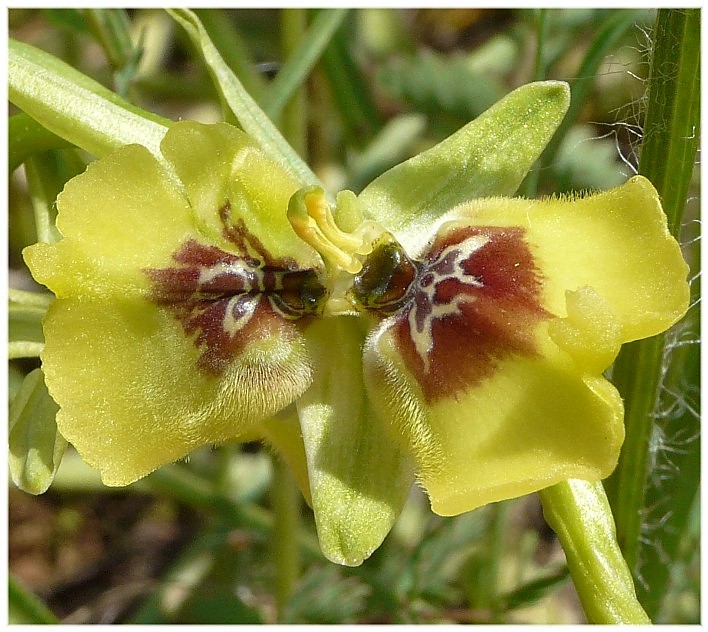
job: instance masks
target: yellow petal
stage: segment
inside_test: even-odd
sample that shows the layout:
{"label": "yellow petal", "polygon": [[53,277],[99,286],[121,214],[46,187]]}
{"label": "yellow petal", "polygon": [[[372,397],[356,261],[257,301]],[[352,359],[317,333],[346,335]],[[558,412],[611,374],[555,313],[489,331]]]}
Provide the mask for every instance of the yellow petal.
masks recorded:
{"label": "yellow petal", "polygon": [[522,227],[534,258],[535,265],[543,277],[543,307],[557,316],[566,316],[566,292],[589,287],[600,296],[621,327],[621,340],[625,342],[657,334],[676,322],[686,311],[689,299],[688,270],[677,242],[668,232],[666,221],[656,190],[646,178],[636,176],[621,186],[605,192],[571,200],[565,199],[528,200],[499,198],[473,201],[452,211],[446,218],[477,225]]}
{"label": "yellow petal", "polygon": [[171,127],[161,145],[162,152],[173,165],[183,185],[197,224],[208,241],[228,251],[234,249],[234,235],[239,234],[241,222],[246,231],[258,236],[259,246],[273,257],[294,259],[300,267],[314,267],[322,264],[315,251],[297,237],[287,219],[286,212],[290,198],[300,186],[285,170],[263,153],[248,136],[238,129],[225,123],[206,125],[186,120]]}
{"label": "yellow petal", "polygon": [[655,191],[644,178],[636,178],[618,189],[586,198],[536,201],[493,198],[473,201],[451,211],[439,223],[435,236],[418,256],[420,268],[406,304],[381,324],[367,343],[364,362],[367,386],[380,416],[389,422],[390,433],[416,454],[421,479],[437,512],[455,514],[488,503],[538,490],[567,478],[598,480],[610,474],[616,463],[623,438],[622,404],[616,390],[599,375],[612,362],[623,342],[663,331],[684,313],[688,300],[687,268],[676,242],[670,235]]}
{"label": "yellow petal", "polygon": [[[452,396],[429,399],[407,367],[397,347],[397,339],[391,326],[370,339],[365,352],[366,383],[381,418],[386,420],[391,435],[413,450],[417,460],[419,481],[429,494],[434,511],[442,515],[455,515],[489,503],[530,493],[568,478],[598,480],[607,476],[615,467],[624,435],[622,402],[614,387],[602,378],[582,373],[560,352],[551,357],[511,355],[496,361],[493,371],[469,387],[458,389]],[[474,346],[474,340],[471,336],[466,344]]]}
{"label": "yellow petal", "polygon": [[309,384],[311,376],[302,341],[283,331],[252,340],[220,375],[198,370],[199,350],[185,334],[181,325],[169,312],[140,297],[113,298],[109,303],[100,298],[81,297],[54,301],[45,319],[46,344],[42,357],[48,388],[61,408],[57,418],[58,429],[77,449],[88,464],[100,470],[104,482],[109,485],[126,485],[162,465],[183,457],[196,447],[252,436],[255,423],[274,414],[294,400]]}
{"label": "yellow petal", "polygon": [[78,293],[105,297],[130,293],[145,293],[151,285],[142,268],[169,266],[173,251],[195,231],[189,207],[174,182],[145,148],[136,145],[126,147],[89,165],[85,173],[69,181],[57,201],[59,211],[57,225],[64,238],[54,246],[41,243],[25,248],[23,255],[35,279],[48,287],[59,297]]}
{"label": "yellow petal", "polygon": [[[187,179],[186,187],[162,169],[148,151],[139,146],[128,146],[90,165],[86,172],[69,182],[59,199],[59,226],[64,238],[55,245],[37,244],[24,252],[34,277],[54,291],[59,298],[45,320],[46,347],[43,357],[48,389],[62,408],[58,421],[66,436],[110,484],[125,484],[203,444],[218,443],[253,432],[252,426],[293,402],[311,383],[311,370],[296,320],[315,309],[324,292],[314,271],[302,268],[289,256],[274,257],[243,225],[234,226],[221,207],[210,207],[208,219],[220,224],[220,232],[209,229],[204,202],[211,192],[232,191],[234,155],[245,142],[233,128],[209,128],[184,124],[167,133],[167,140],[181,140],[180,151],[189,152],[188,139],[193,135],[198,156],[207,161],[209,139],[216,154],[208,165],[213,179],[198,186]],[[274,198],[272,190],[248,190],[258,200]],[[291,231],[286,218],[287,197],[283,198],[280,223]],[[197,210],[184,195],[190,192],[202,202]],[[232,155],[220,166],[219,159],[228,149]],[[278,211],[266,204],[261,210]],[[224,148],[231,138],[235,147]],[[180,158],[175,148],[170,157]]]}

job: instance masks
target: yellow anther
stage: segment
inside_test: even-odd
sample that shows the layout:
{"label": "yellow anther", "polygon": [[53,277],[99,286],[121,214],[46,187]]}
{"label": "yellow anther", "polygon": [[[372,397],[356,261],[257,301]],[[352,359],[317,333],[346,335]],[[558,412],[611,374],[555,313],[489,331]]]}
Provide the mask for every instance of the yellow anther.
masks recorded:
{"label": "yellow anther", "polygon": [[362,270],[362,264],[357,255],[364,253],[371,248],[361,238],[349,233],[343,232],[336,224],[324,193],[320,188],[314,187],[300,190],[291,198],[288,210],[288,218],[297,235],[317,250],[328,265],[333,265],[353,275]]}

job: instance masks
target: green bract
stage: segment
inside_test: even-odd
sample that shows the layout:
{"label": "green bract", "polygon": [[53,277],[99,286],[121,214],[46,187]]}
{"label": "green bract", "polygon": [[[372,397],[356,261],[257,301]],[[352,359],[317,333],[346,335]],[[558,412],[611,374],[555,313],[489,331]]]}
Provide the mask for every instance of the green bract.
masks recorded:
{"label": "green bract", "polygon": [[569,104],[566,84],[546,81],[521,87],[441,144],[380,176],[358,196],[342,191],[332,208],[323,190],[298,181],[243,132],[225,124],[175,123],[160,144],[161,161],[139,144],[127,146],[97,161],[68,184],[58,200],[60,243],[29,246],[24,255],[35,278],[57,294],[44,322],[46,342],[42,359],[48,389],[60,407],[58,429],[101,474],[106,484],[125,485],[203,445],[262,438],[286,459],[313,508],[323,551],[334,562],[357,565],[375,550],[391,528],[415,479],[425,488],[437,513],[449,515],[538,490],[569,478],[597,481],[613,471],[623,439],[622,400],[602,374],[624,342],[660,333],[684,314],[688,303],[687,269],[677,243],[670,237],[655,189],[639,176],[613,190],[581,198],[536,200],[509,199],[552,135]]}

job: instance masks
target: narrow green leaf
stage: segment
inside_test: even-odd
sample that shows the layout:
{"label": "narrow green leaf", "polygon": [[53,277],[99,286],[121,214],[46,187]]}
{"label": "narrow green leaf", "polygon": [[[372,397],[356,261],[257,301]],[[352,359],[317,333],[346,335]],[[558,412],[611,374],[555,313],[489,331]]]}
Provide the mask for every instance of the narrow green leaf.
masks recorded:
{"label": "narrow green leaf", "polygon": [[282,66],[275,79],[270,86],[262,102],[265,113],[273,120],[277,117],[300,85],[304,82],[329,43],[332,37],[342,23],[349,9],[323,9],[317,15],[298,47]]}
{"label": "narrow green leaf", "polygon": [[557,535],[563,547],[572,578],[589,623],[606,624],[647,624],[651,622],[636,598],[632,577],[617,543],[615,529],[611,511],[601,484],[577,480],[568,480],[540,491],[545,519]]}
{"label": "narrow green leaf", "polygon": [[43,494],[49,487],[60,464],[67,442],[58,432],[55,420],[58,407],[47,391],[41,369],[36,369],[28,374],[10,407],[9,418],[9,464],[11,477],[15,485],[24,491],[33,494]]}
{"label": "narrow green leaf", "polygon": [[259,104],[268,85],[263,76],[256,71],[256,66],[239,31],[227,14],[226,9],[195,9],[194,12],[200,20],[215,46],[223,58],[228,67],[232,69],[241,82],[244,88]]}
{"label": "narrow green leaf", "polygon": [[457,132],[432,148],[389,170],[366,187],[359,197],[363,209],[393,232],[419,231],[420,227],[433,222],[445,212],[470,199],[496,195],[512,195],[559,125],[568,107],[569,91],[566,83],[553,81],[528,84],[516,89]]}
{"label": "narrow green leaf", "polygon": [[[649,82],[648,107],[645,119],[645,135],[640,162],[640,173],[652,180],[662,199],[672,233],[677,237],[684,213],[688,184],[694,169],[699,127],[700,10],[666,9],[658,12],[655,30],[655,44]],[[642,518],[647,511],[646,487],[651,465],[650,457],[653,419],[660,391],[667,333],[653,338],[628,344],[623,347],[614,365],[612,378],[625,402],[626,436],[616,471],[607,482],[608,493],[616,519],[619,541],[630,568],[639,577],[640,552],[642,547]],[[642,595],[648,596],[650,592],[662,593],[661,586],[652,587]],[[693,486],[694,482],[684,482],[682,477],[681,485]]]}
{"label": "narrow green leaf", "polygon": [[381,128],[382,121],[371,94],[371,87],[353,60],[344,29],[340,29],[334,35],[322,58],[323,70],[331,87],[331,93],[350,141],[355,146],[362,146]]}
{"label": "narrow green leaf", "polygon": [[58,624],[59,620],[36,595],[21,585],[20,582],[11,575],[8,576],[8,623],[13,625],[24,624]]}
{"label": "narrow green leaf", "polygon": [[184,27],[193,42],[201,52],[224,102],[236,118],[237,122],[247,134],[251,136],[270,157],[276,160],[294,177],[304,186],[309,185],[322,186],[317,178],[307,165],[290,146],[276,127],[260,108],[253,98],[248,94],[239,80],[227,65],[210,39],[199,19],[193,12],[187,9],[175,9],[168,11],[173,18]]}
{"label": "narrow green leaf", "polygon": [[66,8],[60,9],[46,8],[42,10],[45,16],[50,23],[61,28],[84,34],[89,34],[89,29],[84,16],[80,9],[75,8],[71,9]]}
{"label": "narrow green leaf", "polygon": [[137,71],[142,54],[142,45],[134,45],[130,30],[130,21],[126,9],[114,8],[100,8],[92,9],[88,8],[83,10],[88,24],[91,31],[103,48],[107,56],[113,72],[115,89],[120,96],[127,97],[129,86]]}
{"label": "narrow green leaf", "polygon": [[131,105],[109,90],[52,55],[27,44],[10,39],[9,43],[8,72],[10,101],[20,108],[53,133],[98,157],[102,156],[126,144],[137,143],[144,146],[161,160],[159,145],[166,131],[170,121]]}
{"label": "narrow green leaf", "polygon": [[83,10],[83,14],[90,29],[94,36],[102,46],[113,69],[120,69],[134,57],[134,48],[130,34],[130,21],[125,9],[116,9],[88,8]]}

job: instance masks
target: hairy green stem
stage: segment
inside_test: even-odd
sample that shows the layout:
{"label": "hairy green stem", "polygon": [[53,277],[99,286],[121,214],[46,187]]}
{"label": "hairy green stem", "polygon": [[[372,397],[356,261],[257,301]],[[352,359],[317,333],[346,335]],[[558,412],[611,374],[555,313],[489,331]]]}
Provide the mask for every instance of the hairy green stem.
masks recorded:
{"label": "hairy green stem", "polygon": [[[672,234],[678,238],[686,202],[687,190],[694,167],[699,131],[700,10],[666,9],[658,12],[654,36],[654,46],[644,127],[645,139],[642,147],[639,171],[653,182],[660,194]],[[626,437],[617,469],[606,485],[617,524],[619,542],[630,567],[637,576],[640,559],[642,516],[646,505],[645,496],[650,464],[651,438],[662,373],[666,335],[662,335],[623,346],[615,363],[612,378],[625,402]]]}
{"label": "hairy green stem", "polygon": [[618,546],[612,514],[602,484],[571,479],[541,491],[540,495],[546,520],[557,535],[563,547],[572,578],[589,623],[608,624],[646,624],[651,622],[636,597],[632,576]]}

